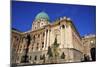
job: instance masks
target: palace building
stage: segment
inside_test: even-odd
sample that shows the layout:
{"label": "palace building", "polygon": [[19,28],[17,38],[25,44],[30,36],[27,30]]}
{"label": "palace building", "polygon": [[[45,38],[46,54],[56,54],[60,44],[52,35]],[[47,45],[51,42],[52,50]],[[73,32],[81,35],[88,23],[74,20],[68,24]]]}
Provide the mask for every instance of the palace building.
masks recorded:
{"label": "palace building", "polygon": [[83,42],[89,38],[83,39],[85,38],[81,38],[81,37],[74,25],[70,18],[65,17],[61,17],[55,21],[51,23],[48,14],[44,12],[41,12],[37,14],[32,24],[32,29],[29,29],[31,30],[25,32],[21,32],[15,29],[12,29],[11,34],[11,48],[12,46],[11,53],[12,53],[11,56],[11,63],[18,64],[37,64],[60,63],[75,62],[79,62],[83,61],[84,57],[84,54],[91,55],[87,53],[90,51],[89,50],[85,50],[89,48],[84,49],[85,45],[82,44],[87,42]]}
{"label": "palace building", "polygon": [[88,35],[84,35],[86,36],[82,37],[82,40],[84,48],[84,52],[83,52],[85,56],[86,58],[87,56],[87,60],[97,61],[96,60],[96,36],[92,34]]}

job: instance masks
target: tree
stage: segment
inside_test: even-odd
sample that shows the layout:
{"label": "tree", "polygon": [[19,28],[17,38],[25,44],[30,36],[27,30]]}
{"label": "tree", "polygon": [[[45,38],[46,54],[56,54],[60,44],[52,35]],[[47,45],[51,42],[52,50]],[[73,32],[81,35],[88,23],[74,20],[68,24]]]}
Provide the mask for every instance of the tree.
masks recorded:
{"label": "tree", "polygon": [[90,52],[91,54],[92,61],[96,61],[96,48],[91,48]]}

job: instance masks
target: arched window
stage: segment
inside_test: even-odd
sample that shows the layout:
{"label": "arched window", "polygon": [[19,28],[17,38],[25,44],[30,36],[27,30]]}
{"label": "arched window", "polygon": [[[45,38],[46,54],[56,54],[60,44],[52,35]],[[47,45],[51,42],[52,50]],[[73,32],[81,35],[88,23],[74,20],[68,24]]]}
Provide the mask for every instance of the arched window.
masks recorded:
{"label": "arched window", "polygon": [[94,47],[90,49],[90,50],[92,61],[96,61],[96,48]]}
{"label": "arched window", "polygon": [[65,25],[62,25],[63,30],[65,27]]}

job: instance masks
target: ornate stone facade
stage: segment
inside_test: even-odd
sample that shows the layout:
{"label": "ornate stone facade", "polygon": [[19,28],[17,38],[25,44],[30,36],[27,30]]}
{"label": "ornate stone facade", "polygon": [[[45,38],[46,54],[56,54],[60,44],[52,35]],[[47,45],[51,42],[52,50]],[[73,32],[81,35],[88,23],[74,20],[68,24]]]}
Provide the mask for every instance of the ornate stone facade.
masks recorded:
{"label": "ornate stone facade", "polygon": [[91,34],[89,35],[84,35],[86,36],[82,37],[82,40],[84,48],[84,55],[88,57],[88,60],[92,60],[92,59],[91,55],[92,56],[91,52],[94,52],[94,54],[93,54],[95,58],[96,61],[96,55],[95,51],[91,51],[94,49],[96,50],[96,36]]}
{"label": "ornate stone facade", "polygon": [[[75,27],[70,18],[64,17],[62,17],[55,21],[51,23],[48,21],[50,20],[48,15],[44,12],[40,12],[36,17],[32,24],[32,29],[30,31],[24,32],[20,32],[13,30],[12,31],[11,43],[12,49],[12,55],[15,55],[11,58],[14,58],[10,61],[12,61],[12,63],[21,64],[27,64],[25,63],[32,64],[37,64],[54,63],[58,63],[75,62],[79,62],[83,60],[84,58],[84,47],[82,43],[82,39],[79,34]],[[58,48],[57,49],[58,55],[55,62],[55,59],[54,57],[50,58],[48,54],[49,47],[51,47],[52,50],[52,47],[55,41],[55,37],[57,40],[57,44],[59,44]],[[52,59],[53,60],[51,62],[50,59]],[[54,58],[54,59],[53,59],[51,58]]]}

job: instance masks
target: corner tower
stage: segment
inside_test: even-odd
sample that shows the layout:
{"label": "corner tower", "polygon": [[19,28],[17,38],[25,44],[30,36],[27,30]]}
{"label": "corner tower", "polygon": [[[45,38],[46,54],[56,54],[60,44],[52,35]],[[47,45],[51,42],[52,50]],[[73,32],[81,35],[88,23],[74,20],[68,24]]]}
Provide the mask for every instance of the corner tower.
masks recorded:
{"label": "corner tower", "polygon": [[48,24],[49,24],[49,18],[48,14],[42,11],[43,12],[38,13],[36,16],[34,21],[33,22],[32,27],[32,31],[35,30],[36,30],[43,27]]}

